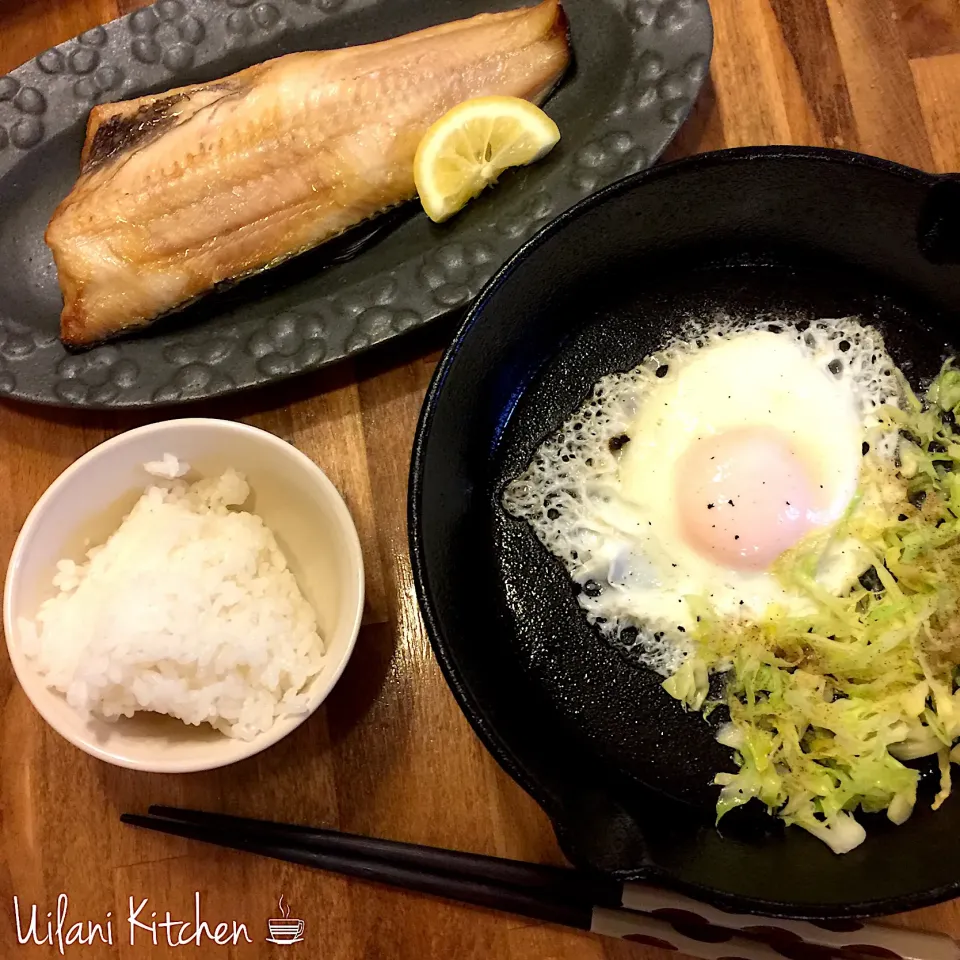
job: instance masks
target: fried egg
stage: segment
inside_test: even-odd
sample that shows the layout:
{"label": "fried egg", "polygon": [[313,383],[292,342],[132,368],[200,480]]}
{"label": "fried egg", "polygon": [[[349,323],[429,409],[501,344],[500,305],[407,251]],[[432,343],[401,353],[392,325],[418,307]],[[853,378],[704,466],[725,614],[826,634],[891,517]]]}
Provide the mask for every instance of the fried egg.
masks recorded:
{"label": "fried egg", "polygon": [[[562,560],[579,589],[578,601],[601,632],[665,675],[676,669],[685,652],[683,638],[695,619],[689,598],[704,598],[721,614],[740,617],[759,615],[773,602],[790,612],[807,612],[809,601],[785,588],[770,570],[777,559],[809,534],[834,528],[858,492],[866,452],[874,462],[894,459],[896,442],[879,415],[884,404],[900,403],[900,378],[877,330],[848,318],[804,325],[720,322],[704,333],[673,342],[627,373],[612,373],[598,382],[588,400],[539,448],[528,468],[505,488],[503,502],[507,512],[528,522],[544,545]],[[839,595],[871,564],[857,544],[838,537],[816,575],[822,586]]]}

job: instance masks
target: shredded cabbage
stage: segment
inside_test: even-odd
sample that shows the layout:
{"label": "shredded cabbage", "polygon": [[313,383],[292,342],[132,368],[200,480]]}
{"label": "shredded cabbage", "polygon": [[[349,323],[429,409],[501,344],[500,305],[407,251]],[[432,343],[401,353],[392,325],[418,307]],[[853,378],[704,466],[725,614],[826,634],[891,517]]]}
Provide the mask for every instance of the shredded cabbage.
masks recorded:
{"label": "shredded cabbage", "polygon": [[[692,638],[696,651],[663,686],[693,711],[726,706],[730,720],[719,729],[718,740],[733,749],[737,771],[718,773],[717,821],[731,810],[755,798],[787,823],[802,827],[842,854],[862,843],[866,835],[853,812],[883,812],[896,825],[906,821],[914,809],[919,775],[907,762],[936,754],[940,770],[940,790],[933,804],[936,809],[950,793],[950,764],[960,761],[960,696],[954,676],[960,657],[960,393],[960,371],[947,362],[921,402],[904,382],[904,408],[884,407],[882,431],[900,431],[896,463],[866,455],[858,495],[835,529],[808,537],[778,560],[773,572],[784,585],[811,601],[812,614],[800,616],[771,606],[760,619],[734,621],[719,616],[703,598],[687,598],[698,618]],[[817,583],[816,573],[828,547],[840,537],[859,542],[873,562],[843,597],[830,594]],[[722,700],[709,700],[709,673],[724,674]]]}

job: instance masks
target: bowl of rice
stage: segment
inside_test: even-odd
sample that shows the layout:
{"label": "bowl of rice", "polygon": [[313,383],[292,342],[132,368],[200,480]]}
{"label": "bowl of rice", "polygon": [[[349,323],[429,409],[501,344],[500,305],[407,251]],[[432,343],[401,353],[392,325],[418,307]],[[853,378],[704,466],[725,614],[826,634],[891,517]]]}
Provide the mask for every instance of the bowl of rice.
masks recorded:
{"label": "bowl of rice", "polygon": [[20,684],[36,709],[58,733],[86,752],[112,764],[152,772],[190,772],[220,767],[256,754],[290,733],[318,708],[338,680],[356,643],[364,600],[364,570],[358,535],[344,500],[320,468],[296,448],[266,431],[230,421],[196,418],[155,423],[114,437],[75,461],[44,493],[25,521],[11,556],[4,591],[4,627],[9,654]]}

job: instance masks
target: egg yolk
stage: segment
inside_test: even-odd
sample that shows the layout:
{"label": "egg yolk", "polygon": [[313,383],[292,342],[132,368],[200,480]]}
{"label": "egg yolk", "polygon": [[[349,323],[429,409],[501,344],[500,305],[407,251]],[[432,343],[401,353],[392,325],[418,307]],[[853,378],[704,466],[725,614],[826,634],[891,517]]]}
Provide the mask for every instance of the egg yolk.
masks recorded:
{"label": "egg yolk", "polygon": [[730,568],[757,571],[769,568],[775,559],[817,525],[820,489],[804,460],[782,432],[771,426],[740,427],[694,441],[677,463],[676,500],[681,531],[689,545],[707,559]]}

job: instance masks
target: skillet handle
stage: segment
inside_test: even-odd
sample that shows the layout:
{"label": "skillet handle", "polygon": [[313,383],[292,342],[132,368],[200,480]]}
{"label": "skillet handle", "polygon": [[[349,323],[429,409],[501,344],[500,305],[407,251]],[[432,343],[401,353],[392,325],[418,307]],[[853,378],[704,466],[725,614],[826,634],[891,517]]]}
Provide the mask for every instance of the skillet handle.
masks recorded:
{"label": "skillet handle", "polygon": [[960,264],[960,174],[946,174],[935,178],[922,205],[917,226],[919,246],[925,258],[933,264]]}

